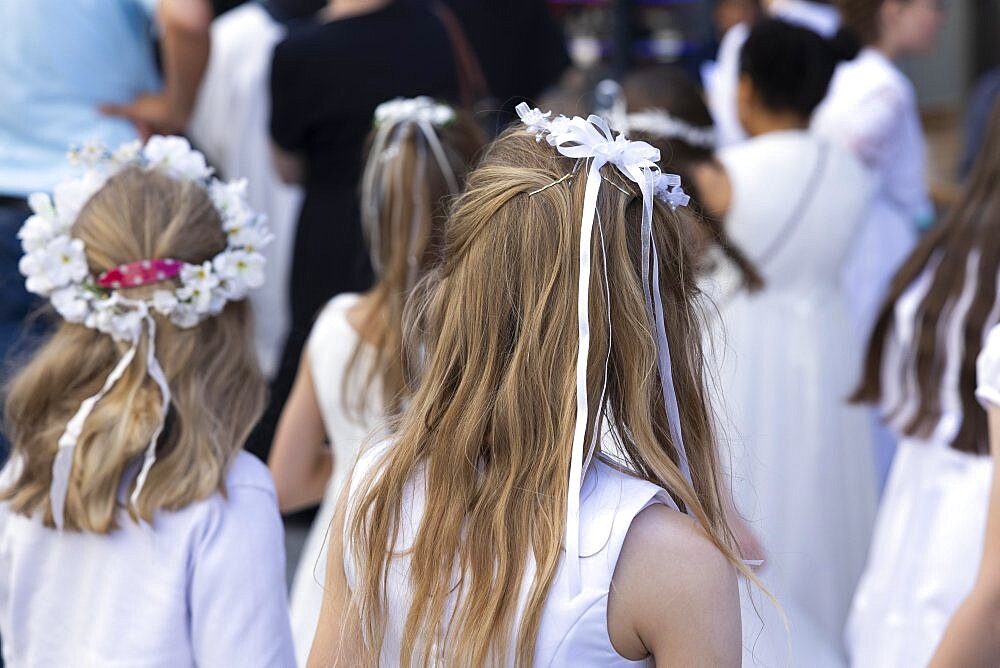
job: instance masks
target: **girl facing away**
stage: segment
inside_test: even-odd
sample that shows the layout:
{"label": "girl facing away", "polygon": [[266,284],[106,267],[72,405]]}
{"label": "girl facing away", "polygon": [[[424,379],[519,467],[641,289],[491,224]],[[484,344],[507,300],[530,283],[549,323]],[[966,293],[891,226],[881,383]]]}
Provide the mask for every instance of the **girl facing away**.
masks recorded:
{"label": "girl facing away", "polygon": [[422,360],[420,382],[396,424],[395,437],[361,454],[334,518],[324,606],[309,665],[544,665],[623,666],[655,660],[657,665],[739,665],[740,623],[736,571],[747,571],[733,550],[716,482],[716,455],[705,393],[690,214],[670,208],[686,202],[676,180],[654,168],[659,155],[652,146],[615,136],[602,118],[554,118],[521,104],[518,110],[525,124],[509,129],[488,150],[453,207],[446,231],[441,263],[422,280],[408,307],[408,350]]}
{"label": "girl facing away", "polygon": [[[851,154],[809,132],[810,115],[823,98],[837,62],[835,46],[813,31],[772,18],[756,23],[743,47],[739,88],[740,118],[752,138],[718,152],[723,170],[701,169],[695,173],[709,209],[724,218],[728,235],[741,247],[763,276],[764,288],[756,293],[736,292],[719,298],[719,413],[730,421],[725,460],[731,461],[736,507],[761,539],[766,558],[761,576],[781,602],[789,604],[793,625],[798,611],[818,629],[826,646],[843,656],[843,625],[864,563],[876,509],[876,481],[866,411],[845,404],[861,359],[840,279],[840,270],[869,203],[868,173]],[[805,648],[798,662],[810,659]]]}
{"label": "girl facing away", "polygon": [[398,413],[409,392],[404,381],[402,317],[404,303],[414,285],[436,259],[442,241],[448,197],[457,195],[470,165],[486,140],[470,117],[430,98],[396,99],[378,106],[370,139],[362,191],[362,220],[377,277],[374,287],[364,294],[346,293],[332,299],[321,312],[310,335],[290,398],[283,412],[269,459],[283,513],[322,503],[306,540],[292,587],[291,620],[299,665],[305,664],[319,618],[326,561],[324,545],[338,495],[362,444],[373,430],[379,431],[387,416]]}
{"label": "girl facing away", "polygon": [[987,416],[976,400],[976,359],[984,345],[986,334],[1000,319],[1000,236],[997,231],[1000,203],[1000,111],[998,107],[962,200],[941,224],[929,231],[895,276],[874,327],[856,400],[876,404],[900,442],[879,511],[868,563],[853,602],[847,637],[852,660],[857,667],[927,665],[950,619],[973,586],[981,557],[992,476]]}
{"label": "girl facing away", "polygon": [[152,137],[143,148],[135,141],[112,154],[95,145],[74,154],[88,167],[83,176],[56,186],[53,199],[39,193],[30,198],[34,213],[19,233],[26,252],[21,264],[29,291],[49,298],[63,320],[52,336],[7,386],[4,424],[14,445],[13,457],[0,475],[0,628],[7,665],[234,665],[287,666],[294,662],[285,605],[283,534],[274,490],[266,468],[240,448],[264,407],[265,386],[255,357],[247,291],[263,283],[261,247],[269,241],[268,229],[245,203],[241,183],[224,184],[211,178],[203,157],[180,138]]}

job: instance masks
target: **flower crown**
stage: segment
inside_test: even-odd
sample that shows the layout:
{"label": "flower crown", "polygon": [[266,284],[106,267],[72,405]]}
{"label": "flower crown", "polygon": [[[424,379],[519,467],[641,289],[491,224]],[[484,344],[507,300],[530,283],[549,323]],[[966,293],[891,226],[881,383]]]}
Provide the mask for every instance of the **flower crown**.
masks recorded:
{"label": "flower crown", "polygon": [[413,98],[397,98],[381,103],[374,112],[374,123],[377,128],[387,124],[393,124],[405,121],[410,121],[419,123],[424,122],[436,127],[442,127],[454,122],[456,117],[454,109],[449,105],[438,102],[432,98],[425,96],[420,96]]}
{"label": "flower crown", "polygon": [[[96,142],[70,151],[70,162],[86,168],[81,177],[60,183],[54,188],[54,197],[40,193],[31,195],[28,202],[33,212],[18,233],[25,253],[19,264],[28,291],[47,298],[66,321],[81,324],[130,343],[97,393],[83,401],[61,435],[52,467],[52,481],[49,493],[53,522],[58,529],[63,527],[65,502],[72,471],[75,449],[86,421],[98,402],[116,385],[137,356],[143,329],[148,333],[145,371],[160,389],[160,418],[145,452],[129,503],[136,504],[157,456],[157,444],[172,402],[169,384],[156,355],[154,311],[182,328],[191,328],[210,316],[220,314],[228,301],[245,299],[249,290],[263,284],[264,257],[258,251],[273,240],[263,217],[253,212],[246,199],[246,180],[224,183],[215,178],[203,155],[181,137],[153,136],[144,146],[136,140],[112,152]],[[180,181],[190,181],[205,189],[218,213],[228,242],[225,250],[199,266],[171,258],[140,259],[111,269],[97,277],[90,275],[83,241],[72,237],[72,228],[84,206],[114,175],[129,167],[158,172]],[[166,281],[180,276],[180,288],[155,290],[149,299],[126,296],[127,289]]]}
{"label": "flower crown", "polygon": [[[123,145],[114,152],[95,142],[69,152],[70,163],[86,168],[82,176],[56,185],[53,196],[39,192],[28,197],[32,213],[18,233],[25,254],[18,265],[30,292],[49,299],[58,313],[68,322],[79,323],[112,336],[116,340],[132,341],[138,338],[144,313],[154,310],[182,328],[192,328],[208,317],[220,313],[227,302],[244,299],[250,289],[260,287],[264,281],[264,257],[259,251],[274,239],[263,217],[252,210],[246,199],[246,180],[225,183],[213,177],[203,155],[181,137],[152,136],[144,146],[137,141]],[[213,258],[197,266],[169,258],[137,260],[94,277],[89,273],[84,242],[71,236],[72,227],[87,202],[115,175],[127,167],[156,171],[176,179],[191,181],[205,189],[220,217],[228,246]],[[124,296],[122,290],[169,280],[179,275],[181,284],[178,288],[156,290],[150,299],[140,300]]]}
{"label": "flower crown", "polygon": [[623,130],[641,132],[664,139],[678,139],[690,145],[708,149],[713,149],[716,145],[716,132],[713,126],[701,127],[695,126],[674,116],[665,110],[657,108],[651,108],[643,111],[627,114],[620,120]]}

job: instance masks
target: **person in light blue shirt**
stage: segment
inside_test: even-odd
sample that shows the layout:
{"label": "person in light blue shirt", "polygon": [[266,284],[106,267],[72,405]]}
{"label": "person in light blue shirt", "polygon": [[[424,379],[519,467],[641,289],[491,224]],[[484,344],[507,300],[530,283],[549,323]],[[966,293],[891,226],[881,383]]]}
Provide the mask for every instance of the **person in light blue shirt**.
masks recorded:
{"label": "person in light blue shirt", "polygon": [[[34,191],[47,192],[67,176],[66,149],[95,139],[111,147],[154,133],[180,133],[186,126],[209,55],[210,0],[0,0],[0,163],[0,382],[4,381],[17,354],[12,348],[17,340],[29,345],[30,338],[23,338],[24,323],[33,305],[16,267],[22,251],[15,235],[30,212],[25,198]],[[0,463],[5,459],[5,441],[0,433]],[[162,75],[157,62],[157,37],[161,50]]]}

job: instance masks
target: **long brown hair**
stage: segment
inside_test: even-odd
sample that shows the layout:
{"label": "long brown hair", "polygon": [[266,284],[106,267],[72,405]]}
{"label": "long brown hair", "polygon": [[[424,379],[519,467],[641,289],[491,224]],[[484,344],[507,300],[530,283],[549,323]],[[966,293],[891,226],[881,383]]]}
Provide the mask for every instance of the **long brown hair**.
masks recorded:
{"label": "long brown hair", "polygon": [[[172,398],[155,465],[131,514],[150,523],[158,510],[177,510],[224,489],[225,472],[263,410],[266,392],[253,347],[250,311],[246,302],[228,303],[222,313],[190,329],[181,329],[157,314],[156,354],[168,380]],[[48,341],[10,383],[5,401],[5,426],[13,444],[13,456],[21,460],[20,474],[0,495],[15,512],[29,516],[40,510],[46,526],[53,526],[49,494],[59,437],[83,400],[96,393],[127,346],[96,330],[63,321]],[[92,276],[119,265],[145,258],[173,258],[198,265],[227,247],[221,222],[204,188],[157,173],[130,167],[115,176],[87,202],[71,232],[84,242]],[[160,419],[160,392],[146,372],[145,333],[134,361],[85,422],[75,453],[64,514],[65,529],[106,534],[118,527],[121,483],[142,455]],[[174,281],[127,290],[131,298],[148,298],[154,289],[179,286]]]}
{"label": "long brown hair", "polygon": [[[700,214],[699,220],[712,242],[717,245],[742,274],[744,287],[755,292],[764,286],[764,280],[754,264],[728,236],[723,221],[705,210],[701,204],[702,198],[693,175],[696,165],[716,162],[713,147],[695,145],[677,137],[667,139],[647,133],[632,131],[629,138],[646,141],[661,150],[661,165],[665,171],[676,173],[681,176],[684,188],[691,195],[693,206]],[[657,65],[637,70],[624,79],[622,86],[628,110],[632,112],[661,109],[696,128],[712,128],[714,123],[701,92],[690,76],[678,67],[670,65]]]}
{"label": "long brown hair", "polygon": [[[376,662],[384,642],[387,598],[384,586],[397,546],[403,488],[415,474],[426,475],[427,503],[412,548],[407,550],[413,605],[406,614],[399,665],[427,665],[437,658],[450,665],[530,665],[546,598],[560,559],[575,416],[576,321],[579,238],[586,178],[579,177],[552,185],[572,171],[575,164],[519,128],[506,131],[489,149],[454,206],[445,235],[443,262],[424,278],[408,305],[407,347],[423,360],[422,378],[397,426],[396,439],[376,471],[360,481],[347,521],[346,542],[358,568],[349,615],[358,622],[370,662]],[[682,426],[694,484],[693,489],[681,474],[664,407],[656,365],[657,353],[643,298],[640,263],[641,196],[608,165],[602,174],[630,194],[609,185],[601,189],[597,207],[601,234],[594,232],[594,261],[606,263],[608,294],[601,271],[593,272],[589,306],[597,315],[611,309],[610,328],[603,317],[592,317],[588,373],[591,410],[613,431],[630,472],[667,489],[681,507],[686,507],[735,567],[746,572],[732,549],[717,486],[717,460],[703,376],[702,321],[692,261],[691,214],[655,204],[653,230],[661,264],[661,285]],[[448,610],[454,572],[460,576],[456,608]],[[522,585],[529,559],[537,565],[533,580]],[[607,394],[602,405],[599,392],[607,358]],[[520,595],[527,597],[519,626],[514,622]],[[516,656],[507,656],[509,642],[515,642]]]}
{"label": "long brown hair", "polygon": [[[360,338],[351,357],[344,379],[346,409],[358,415],[366,414],[366,402],[373,384],[381,382],[382,406],[391,413],[398,409],[404,393],[404,374],[402,366],[402,329],[403,309],[411,289],[435,260],[441,243],[449,198],[455,195],[422,130],[414,122],[403,122],[387,130],[393,135],[388,148],[376,154],[371,150],[377,128],[369,136],[366,172],[372,177],[369,185],[377,199],[371,208],[363,207],[362,217],[377,278],[370,292],[370,308],[362,328],[367,335]],[[474,159],[485,143],[485,136],[467,113],[457,111],[455,121],[434,130],[444,151],[448,165],[459,188]],[[361,370],[360,358],[370,348],[374,352],[374,362],[368,366],[361,391],[347,391],[348,385]]]}
{"label": "long brown hair", "polygon": [[869,340],[862,381],[852,397],[855,402],[877,403],[882,396],[882,376],[886,343],[894,329],[896,302],[923,273],[936,264],[928,291],[921,301],[916,315],[914,348],[905,368],[889,370],[900,375],[900,380],[912,368],[920,403],[914,415],[902,428],[904,434],[927,437],[943,413],[940,381],[945,365],[946,348],[940,323],[948,318],[964,287],[971,253],[979,254],[974,298],[962,324],[963,353],[958,390],[961,396],[962,422],[952,447],[965,452],[988,453],[987,418],[974,396],[976,381],[975,361],[982,347],[985,330],[997,303],[997,283],[1000,266],[1000,108],[999,104],[992,114],[989,131],[960,202],[944,221],[925,236],[894,277]]}
{"label": "long brown hair", "polygon": [[[883,7],[888,0],[837,0],[836,4],[841,16],[841,23],[845,32],[849,34],[858,41],[859,45],[868,46],[875,44],[881,37],[880,15]],[[910,0],[894,0],[906,4]]]}

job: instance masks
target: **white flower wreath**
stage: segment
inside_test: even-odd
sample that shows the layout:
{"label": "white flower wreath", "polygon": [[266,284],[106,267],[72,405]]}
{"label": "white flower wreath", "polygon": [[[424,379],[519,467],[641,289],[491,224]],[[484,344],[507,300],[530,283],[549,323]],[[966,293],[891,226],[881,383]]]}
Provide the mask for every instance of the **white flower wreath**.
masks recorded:
{"label": "white flower wreath", "polygon": [[[56,185],[52,196],[39,192],[28,197],[32,213],[18,233],[25,254],[18,267],[26,279],[27,291],[49,299],[56,310],[67,322],[79,323],[112,336],[117,341],[135,341],[141,333],[140,301],[147,312],[156,311],[181,328],[192,328],[207,317],[220,313],[227,302],[244,299],[250,290],[264,284],[264,257],[259,251],[274,239],[263,217],[252,210],[246,199],[246,179],[226,183],[215,178],[203,155],[181,137],[152,136],[144,146],[138,141],[125,144],[112,153],[97,143],[70,151],[70,162],[87,168],[82,176]],[[89,273],[84,242],[71,236],[72,227],[87,201],[103,187],[108,179],[128,166],[157,171],[176,179],[192,181],[206,189],[218,213],[227,237],[227,248],[201,265],[179,263],[180,287],[170,290],[157,290],[149,300],[126,299],[118,290],[130,287],[116,283],[102,285]]]}
{"label": "white flower wreath", "polygon": [[[147,331],[146,372],[159,387],[161,398],[160,420],[146,449],[129,502],[136,504],[157,457],[157,443],[171,405],[170,385],[156,355],[154,313],[159,313],[180,328],[192,328],[209,316],[220,314],[228,301],[245,299],[249,290],[264,283],[264,258],[259,251],[274,239],[263,217],[252,210],[246,199],[246,180],[225,183],[215,178],[204,157],[181,137],[154,136],[144,145],[137,141],[123,145],[113,152],[96,143],[70,151],[70,162],[86,167],[81,177],[57,184],[52,195],[37,193],[30,196],[29,205],[33,213],[18,232],[25,253],[18,268],[25,275],[27,291],[50,299],[54,308],[67,322],[78,323],[130,343],[98,393],[84,400],[58,441],[49,494],[54,525],[61,530],[76,446],[87,417],[136,359],[143,330]],[[84,242],[72,236],[72,228],[87,202],[116,174],[127,167],[159,172],[176,179],[194,182],[206,190],[220,218],[228,242],[225,250],[203,264],[190,264],[171,258],[140,259],[111,269],[95,279],[89,272]],[[179,276],[180,285],[174,289],[158,289],[147,300],[125,296],[127,288],[160,283]]]}

